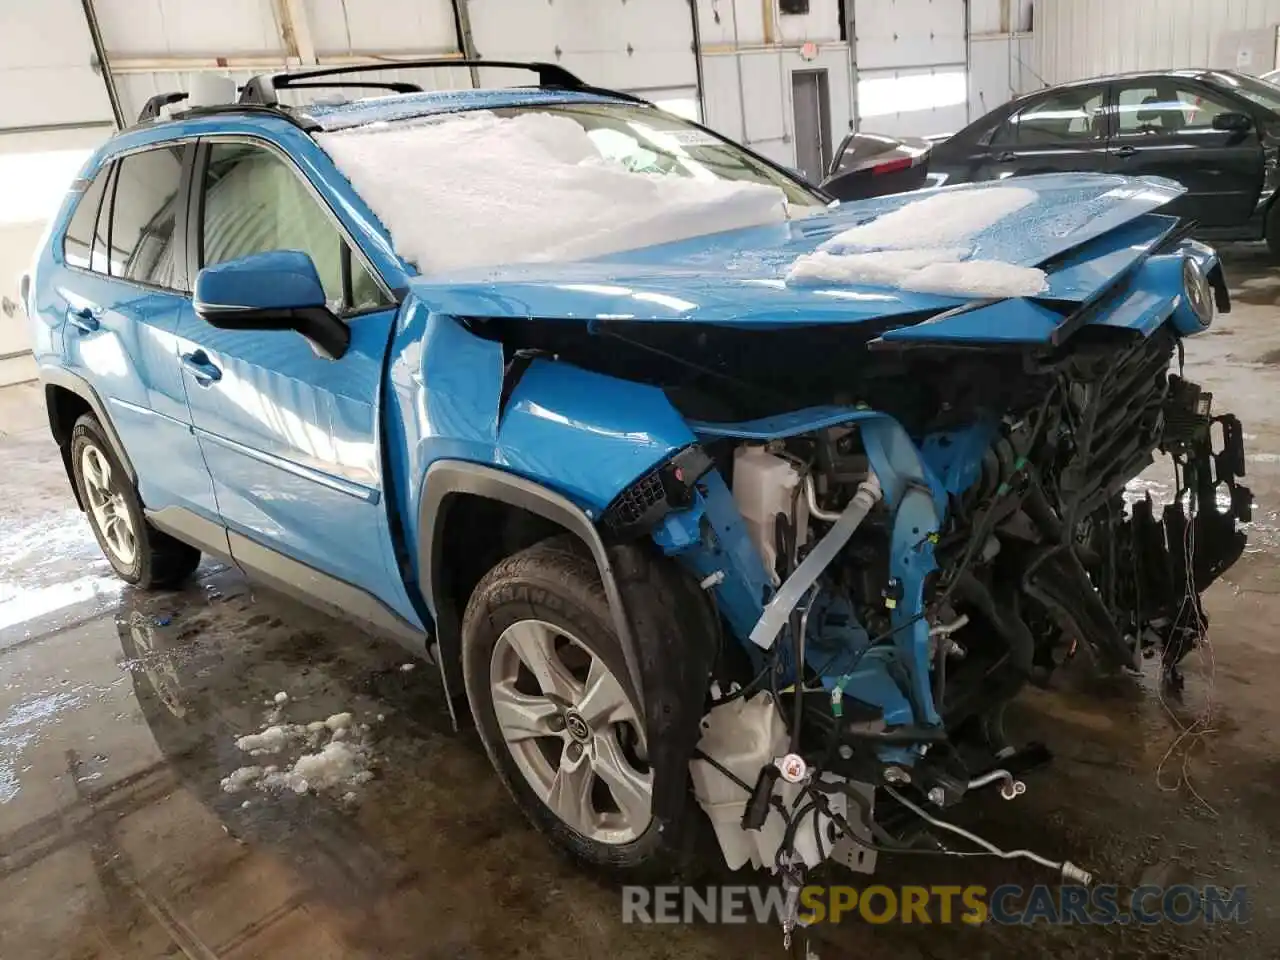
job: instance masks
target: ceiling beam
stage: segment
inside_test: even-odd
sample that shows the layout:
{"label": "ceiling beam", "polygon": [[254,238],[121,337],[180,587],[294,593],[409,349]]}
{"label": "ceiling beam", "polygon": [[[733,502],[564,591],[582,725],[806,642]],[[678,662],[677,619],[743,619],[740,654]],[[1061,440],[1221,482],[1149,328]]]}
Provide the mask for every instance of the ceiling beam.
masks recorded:
{"label": "ceiling beam", "polygon": [[309,21],[303,0],[276,0],[275,6],[282,39],[289,56],[304,65],[313,65],[317,63],[316,52]]}

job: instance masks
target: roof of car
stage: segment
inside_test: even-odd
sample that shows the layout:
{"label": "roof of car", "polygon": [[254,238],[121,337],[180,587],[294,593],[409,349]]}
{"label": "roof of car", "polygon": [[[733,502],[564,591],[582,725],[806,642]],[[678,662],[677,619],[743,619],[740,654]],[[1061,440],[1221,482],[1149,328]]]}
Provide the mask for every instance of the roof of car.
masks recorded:
{"label": "roof of car", "polygon": [[393,95],[334,104],[312,104],[300,109],[324,132],[377,123],[472,110],[565,103],[636,103],[633,99],[604,92],[564,90],[534,87],[435,91]]}
{"label": "roof of car", "polygon": [[1228,72],[1203,68],[1174,69],[1135,71],[1093,77],[1055,85],[1056,87],[1067,88],[1086,86],[1100,83],[1157,77],[1174,77],[1186,79],[1201,79],[1216,74]]}

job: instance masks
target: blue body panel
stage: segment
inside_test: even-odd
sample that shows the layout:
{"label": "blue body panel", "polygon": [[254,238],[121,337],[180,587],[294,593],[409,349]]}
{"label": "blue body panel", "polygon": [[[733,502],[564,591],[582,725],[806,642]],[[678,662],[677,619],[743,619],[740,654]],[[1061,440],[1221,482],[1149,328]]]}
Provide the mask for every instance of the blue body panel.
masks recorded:
{"label": "blue body panel", "polygon": [[[396,306],[350,319],[351,347],[339,361],[324,359],[295,332],[215,330],[196,316],[190,298],[71,268],[62,263],[61,241],[73,204],[70,196],[51,228],[33,276],[33,340],[41,367],[80,375],[101,398],[139,472],[139,488],[146,507],[183,506],[290,558],[367,591],[413,626],[426,630],[431,620],[392,544],[400,537],[413,565],[424,537],[418,516],[427,469],[443,457],[506,470],[561,494],[595,517],[628,485],[692,442],[727,438],[758,442],[854,423],[883,491],[891,532],[889,569],[900,590],[892,641],[822,677],[828,688],[880,706],[891,724],[938,724],[929,681],[928,622],[922,616],[926,579],[935,568],[931,536],[944,524],[949,497],[971,487],[998,426],[992,421],[913,441],[897,422],[875,409],[833,406],[796,411],[749,423],[685,422],[660,390],[539,355],[513,377],[501,343],[478,334],[465,318],[532,318],[599,323],[700,323],[760,330],[890,320],[903,324],[883,335],[884,344],[1037,345],[1052,341],[1070,312],[1100,302],[1088,322],[1149,334],[1168,321],[1183,335],[1203,328],[1184,297],[1182,270],[1188,259],[1205,275],[1218,265],[1213,251],[1188,242],[1163,250],[1174,223],[1154,211],[1181,192],[1169,182],[1084,174],[1020,178],[1016,185],[1037,194],[1030,206],[971,237],[972,256],[1047,269],[1050,284],[1043,298],[970,304],[967,299],[848,284],[786,282],[788,265],[841,232],[920,198],[913,193],[851,204],[778,225],[725,232],[575,263],[533,264],[421,277],[397,253],[386,229],[311,135],[279,116],[263,112],[211,114],[127,131],[98,152],[82,174],[90,178],[118,152],[179,139],[224,135],[268,141],[292,159],[399,302]],[[706,475],[689,509],[668,515],[653,534],[660,547],[713,587],[730,630],[745,642],[773,585],[721,475]],[[323,129],[489,107],[611,101],[597,94],[523,89],[411,95],[310,110]],[[316,297],[308,276],[294,289],[244,290],[214,269],[196,283],[201,294],[243,305],[299,305]],[[216,380],[191,375],[208,367],[220,372]],[[977,184],[946,189],[978,191],[1002,186]]]}

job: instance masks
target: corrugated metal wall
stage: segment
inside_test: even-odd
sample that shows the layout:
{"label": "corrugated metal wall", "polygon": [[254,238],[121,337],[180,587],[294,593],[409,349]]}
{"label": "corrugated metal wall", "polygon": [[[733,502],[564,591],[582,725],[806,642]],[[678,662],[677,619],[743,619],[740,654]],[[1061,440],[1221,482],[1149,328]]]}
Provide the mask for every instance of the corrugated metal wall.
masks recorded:
{"label": "corrugated metal wall", "polygon": [[1265,72],[1275,65],[1253,57],[1240,63],[1230,35],[1280,25],[1280,0],[1036,0],[1034,54],[1038,72],[1051,84],[1124,71],[1186,67],[1238,68],[1253,73]]}

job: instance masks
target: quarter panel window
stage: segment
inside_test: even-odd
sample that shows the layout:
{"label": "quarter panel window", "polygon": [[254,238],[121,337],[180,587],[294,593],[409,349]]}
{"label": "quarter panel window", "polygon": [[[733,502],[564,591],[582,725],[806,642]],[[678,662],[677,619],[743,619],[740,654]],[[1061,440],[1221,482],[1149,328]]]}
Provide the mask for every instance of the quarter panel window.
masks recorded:
{"label": "quarter panel window", "polygon": [[110,235],[110,275],[163,287],[176,288],[175,238],[183,157],[185,145],[177,144],[127,155],[119,161]]}
{"label": "quarter panel window", "polygon": [[113,168],[109,163],[93,179],[81,195],[68,224],[63,243],[63,253],[66,264],[84,269],[92,269],[98,272],[106,272],[104,246],[102,259],[96,262],[93,256],[93,244],[100,211]]}
{"label": "quarter panel window", "polygon": [[[269,149],[251,144],[215,143],[210,147],[204,187],[201,266],[206,266],[256,253],[291,249],[308,253],[315,266],[330,308],[339,313],[382,305],[388,302],[372,276],[352,255],[340,230],[291,165]],[[350,270],[350,287],[344,291],[344,270]]]}

